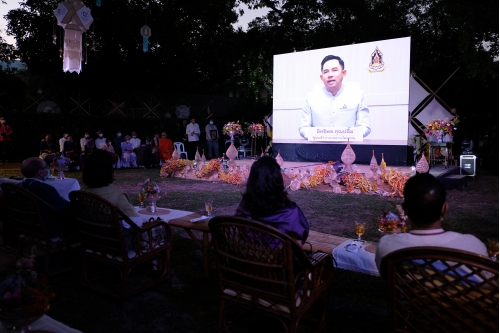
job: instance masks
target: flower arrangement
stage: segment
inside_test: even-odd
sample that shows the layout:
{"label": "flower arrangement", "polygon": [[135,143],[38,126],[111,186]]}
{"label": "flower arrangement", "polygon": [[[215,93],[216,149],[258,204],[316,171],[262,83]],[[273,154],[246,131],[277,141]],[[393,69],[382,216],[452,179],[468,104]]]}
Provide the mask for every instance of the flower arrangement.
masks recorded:
{"label": "flower arrangement", "polygon": [[300,185],[301,185],[301,187],[309,189],[309,188],[317,186],[322,183],[324,182],[325,177],[327,177],[330,173],[332,169],[333,168],[329,167],[335,163],[329,160],[329,164],[325,165],[318,165],[314,167],[314,171],[311,176],[307,179],[303,180]]}
{"label": "flower arrangement", "polygon": [[229,122],[223,126],[223,134],[230,136],[237,134],[242,135],[243,133],[242,127],[240,123],[239,125],[239,121],[235,122]]}
{"label": "flower arrangement", "polygon": [[52,163],[50,165],[56,169],[64,169],[68,166],[71,161],[69,158],[62,156],[61,156],[57,158],[54,158]]}
{"label": "flower arrangement", "polygon": [[243,181],[243,177],[242,176],[239,172],[235,171],[231,171],[227,173],[223,172],[224,171],[219,171],[219,179],[226,182],[230,184],[236,185],[240,185]]}
{"label": "flower arrangement", "polygon": [[431,134],[437,137],[441,137],[441,133],[452,135],[452,132],[454,128],[459,121],[458,118],[454,117],[456,118],[450,120],[446,118],[444,119],[434,119],[430,122],[428,124],[426,127],[426,135],[428,138]]}
{"label": "flower arrangement", "polygon": [[256,124],[254,123],[250,124],[248,124],[247,131],[251,136],[253,138],[260,138],[264,137],[264,133],[265,129],[263,125],[259,123]]}
{"label": "flower arrangement", "polygon": [[27,314],[40,314],[45,313],[48,309],[50,301],[55,295],[50,291],[47,277],[41,278],[32,268],[34,264],[34,252],[36,247],[33,247],[31,256],[27,258],[20,258],[15,264],[19,269],[15,274],[10,276],[0,283],[0,308],[4,309],[18,310],[22,310]]}
{"label": "flower arrangement", "polygon": [[142,183],[137,184],[140,188],[140,194],[144,195],[145,198],[149,198],[154,197],[158,198],[165,195],[166,193],[160,189],[160,187],[149,179],[148,179]]}
{"label": "flower arrangement", "polygon": [[359,191],[364,192],[377,191],[377,185],[371,182],[359,172],[352,172],[348,173],[345,173],[341,178],[342,183],[346,186],[346,191],[349,193],[355,192],[357,188],[359,193]]}
{"label": "flower arrangement", "polygon": [[408,177],[403,175],[400,171],[392,169],[393,170],[388,170],[383,172],[381,176],[381,179],[386,183],[390,185],[392,189],[392,193],[390,195],[391,197],[395,195],[402,197],[403,197],[404,188],[407,180],[410,178]]}
{"label": "flower arrangement", "polygon": [[195,175],[199,178],[200,178],[213,171],[218,171],[221,167],[221,159],[213,159],[211,160],[203,166],[202,170],[197,174]]}
{"label": "flower arrangement", "polygon": [[378,227],[380,231],[389,233],[407,232],[408,228],[405,218],[400,219],[397,215],[391,212],[388,212],[384,210],[382,214],[382,217],[378,218]]}
{"label": "flower arrangement", "polygon": [[160,175],[165,175],[167,176],[174,172],[179,171],[186,167],[188,162],[188,160],[182,159],[169,159],[171,160],[166,160],[162,167],[161,168]]}

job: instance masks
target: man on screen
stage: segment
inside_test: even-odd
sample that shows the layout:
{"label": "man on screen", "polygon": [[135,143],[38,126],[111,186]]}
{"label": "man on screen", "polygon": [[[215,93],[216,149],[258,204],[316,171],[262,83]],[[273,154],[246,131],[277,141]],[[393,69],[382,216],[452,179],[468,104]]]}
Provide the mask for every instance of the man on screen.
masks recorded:
{"label": "man on screen", "polygon": [[323,81],[324,87],[310,92],[307,94],[305,106],[303,108],[301,119],[301,126],[298,131],[303,138],[308,139],[308,130],[312,127],[363,127],[363,137],[365,137],[371,132],[369,121],[369,110],[364,100],[363,91],[354,85],[346,84],[342,82],[347,73],[344,67],[344,62],[340,57],[332,55],[328,55],[321,61],[321,72],[320,79]]}

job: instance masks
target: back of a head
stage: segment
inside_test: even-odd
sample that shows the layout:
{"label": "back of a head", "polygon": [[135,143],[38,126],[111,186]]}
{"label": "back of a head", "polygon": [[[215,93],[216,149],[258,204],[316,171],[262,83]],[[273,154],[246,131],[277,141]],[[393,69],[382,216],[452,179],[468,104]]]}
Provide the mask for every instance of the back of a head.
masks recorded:
{"label": "back of a head", "polygon": [[22,162],[20,169],[23,176],[27,178],[36,178],[38,171],[42,169],[44,165],[44,164],[43,160],[37,157],[33,157],[27,159]]}
{"label": "back of a head", "polygon": [[424,173],[426,174],[419,174],[409,179],[406,184],[404,190],[404,201],[406,213],[412,222],[417,225],[426,225],[434,223],[440,219],[443,206],[446,201],[446,191],[442,183],[430,174]]}
{"label": "back of a head", "polygon": [[286,193],[280,167],[274,158],[268,156],[264,156],[255,161],[252,165],[247,183],[246,190],[243,196],[251,213],[257,216],[264,216],[269,215],[282,208],[287,200],[287,193]]}
{"label": "back of a head", "polygon": [[94,188],[107,186],[113,182],[113,158],[111,154],[103,150],[97,149],[90,154],[86,160],[82,176],[83,183],[89,187]]}

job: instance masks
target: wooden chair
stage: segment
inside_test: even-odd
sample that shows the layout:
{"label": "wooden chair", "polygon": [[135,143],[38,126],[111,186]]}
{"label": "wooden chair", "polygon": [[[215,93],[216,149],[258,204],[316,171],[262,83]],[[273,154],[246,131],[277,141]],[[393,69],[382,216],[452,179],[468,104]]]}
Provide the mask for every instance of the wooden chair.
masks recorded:
{"label": "wooden chair", "polygon": [[61,214],[36,195],[16,184],[3,183],[1,186],[5,196],[5,205],[8,217],[9,223],[15,230],[14,234],[17,239],[18,250],[22,251],[27,246],[31,247],[35,245],[37,249],[43,253],[45,257],[45,273],[49,274],[50,265],[53,255],[70,244],[71,237],[69,225],[73,222],[67,217]]}
{"label": "wooden chair", "polygon": [[464,251],[435,247],[416,247],[396,251],[383,258],[381,265],[382,276],[386,278],[388,285],[388,317],[390,332],[437,332],[441,333],[474,332],[499,332],[499,315],[498,262],[494,262],[486,257]]}
{"label": "wooden chair", "polygon": [[[171,259],[172,233],[168,224],[163,221],[156,221],[139,227],[133,222],[118,208],[108,201],[93,193],[82,191],[73,191],[69,195],[83,252],[83,261],[80,279],[81,284],[95,290],[118,298],[121,302],[127,297],[137,294],[167,279],[171,286]],[[101,283],[108,277],[104,274],[91,275],[92,271],[89,264],[95,262],[111,267],[119,273],[121,281],[112,280],[109,284]],[[148,281],[140,281],[134,284],[129,282],[132,271],[145,272],[149,269]],[[130,225],[130,229],[123,228],[122,221]]]}
{"label": "wooden chair", "polygon": [[274,228],[265,224],[234,216],[217,216],[210,220],[209,224],[216,254],[218,276],[222,295],[218,323],[218,331],[227,330],[225,316],[226,305],[232,303],[278,319],[287,332],[295,332],[302,318],[312,319],[316,327],[316,331],[320,331],[327,326],[327,307],[333,271],[332,255],[320,252],[308,257],[296,240]]}

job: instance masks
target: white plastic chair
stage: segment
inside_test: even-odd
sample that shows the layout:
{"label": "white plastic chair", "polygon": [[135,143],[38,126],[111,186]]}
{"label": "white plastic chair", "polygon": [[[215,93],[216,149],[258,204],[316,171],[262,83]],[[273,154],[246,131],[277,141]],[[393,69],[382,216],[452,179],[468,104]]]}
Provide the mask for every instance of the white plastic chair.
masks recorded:
{"label": "white plastic chair", "polygon": [[177,150],[180,154],[180,155],[182,159],[182,155],[185,155],[185,159],[188,159],[188,156],[186,150],[185,152],[184,144],[181,142],[174,142],[174,145]]}
{"label": "white plastic chair", "polygon": [[249,148],[247,147],[249,143],[249,139],[244,137],[240,137],[239,142],[240,142],[240,146],[237,148],[238,154],[238,159],[242,153],[243,155],[243,156],[245,159],[248,152],[251,156],[251,148]]}

